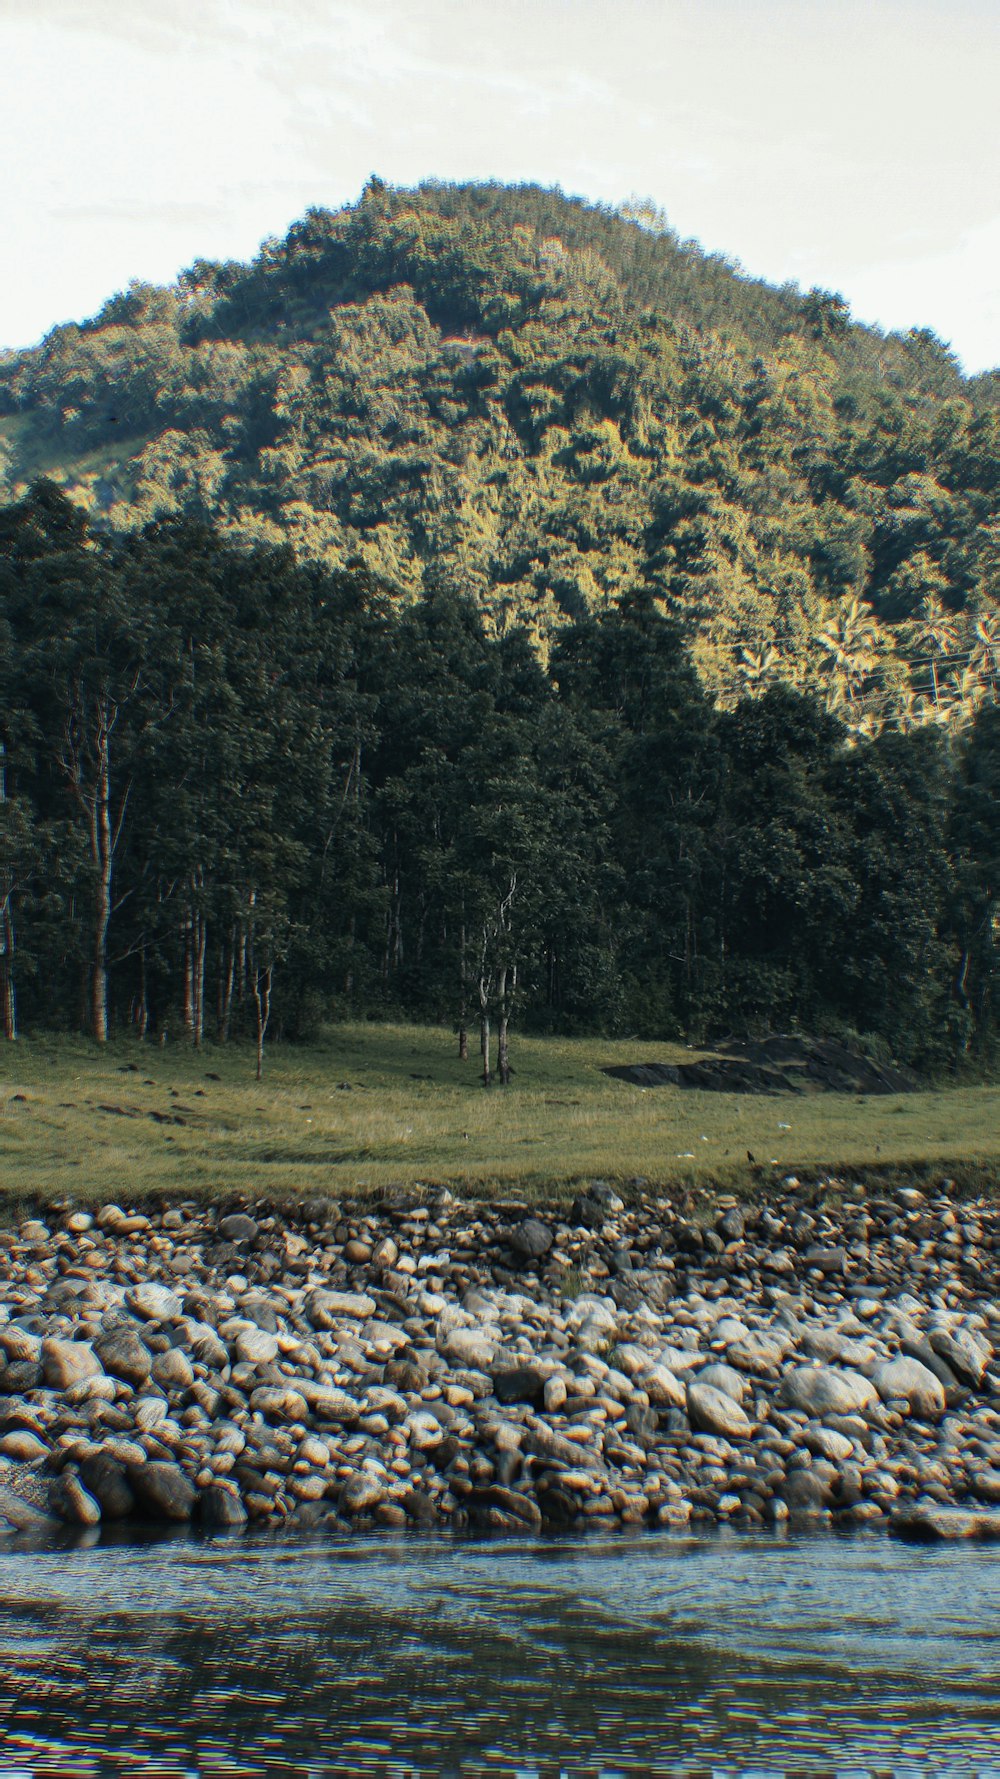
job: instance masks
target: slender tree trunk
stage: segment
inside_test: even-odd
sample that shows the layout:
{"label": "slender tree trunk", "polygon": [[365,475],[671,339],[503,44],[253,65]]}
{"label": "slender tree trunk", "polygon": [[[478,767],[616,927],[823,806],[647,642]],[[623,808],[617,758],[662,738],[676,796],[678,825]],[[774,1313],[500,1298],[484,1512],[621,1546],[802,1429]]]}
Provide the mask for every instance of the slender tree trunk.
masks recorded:
{"label": "slender tree trunk", "polygon": [[204,1035],[204,998],[205,966],[207,943],[207,923],[202,913],[195,913],[192,925],[192,1010],[193,1018],[192,1037],[194,1048],[200,1051]]}
{"label": "slender tree trunk", "polygon": [[111,910],[114,843],[110,802],[110,751],[107,725],[102,721],[98,737],[98,772],[91,819],[91,850],[95,879],[94,913],[90,1003],[92,1035],[98,1043],[106,1043],[108,1034],[107,981],[107,941]]}
{"label": "slender tree trunk", "polygon": [[252,976],[252,990],[256,1013],[257,1042],[256,1059],[256,1080],[261,1081],[263,1069],[264,1043],[269,1019],[273,970],[273,966],[269,965],[262,969],[254,968]]}
{"label": "slender tree trunk", "polygon": [[468,1061],[467,1001],[468,995],[466,940],[466,928],[463,920],[460,930],[460,1012],[458,1037],[459,1041],[459,1061]]}
{"label": "slender tree trunk", "polygon": [[148,1006],[147,979],[147,965],[146,948],[144,944],[140,947],[140,990],[135,1009],[134,1022],[138,1031],[140,1041],[144,1041],[147,1035],[149,1015]]}
{"label": "slender tree trunk", "polygon": [[184,926],[183,972],[183,1016],[184,1028],[189,1041],[193,1041],[195,1020],[194,1015],[193,944],[193,918],[190,908],[185,915]]}
{"label": "slender tree trunk", "polygon": [[4,895],[0,915],[0,1022],[5,1040],[13,1042],[17,1039],[16,995],[14,977],[14,960],[16,945],[16,937],[10,895]]}
{"label": "slender tree trunk", "polygon": [[517,964],[501,970],[499,988],[498,1057],[498,1068],[501,1084],[505,1087],[509,1085],[511,1073],[509,1058],[509,1046],[508,1039],[510,1018],[512,1014],[517,984]]}
{"label": "slender tree trunk", "polygon": [[220,1043],[227,1043],[230,1038],[237,955],[237,933],[235,922],[231,929],[228,942],[224,947],[220,964],[220,974],[217,1030]]}
{"label": "slender tree trunk", "polygon": [[491,1054],[491,1028],[489,1010],[484,1007],[481,1013],[480,1025],[481,1035],[481,1051],[483,1063],[482,1075],[483,1085],[488,1088],[492,1085]]}

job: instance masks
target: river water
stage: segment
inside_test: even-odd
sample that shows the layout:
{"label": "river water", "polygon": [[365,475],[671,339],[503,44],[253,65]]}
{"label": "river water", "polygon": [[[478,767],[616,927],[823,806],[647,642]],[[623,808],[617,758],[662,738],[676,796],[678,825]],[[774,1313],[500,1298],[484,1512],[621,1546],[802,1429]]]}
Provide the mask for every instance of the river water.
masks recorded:
{"label": "river water", "polygon": [[238,1779],[242,1776],[453,1775],[498,1779],[645,1774],[773,1775],[791,1773],[1000,1775],[1000,1547],[917,1549],[875,1535],[790,1537],[642,1535],[551,1541],[466,1540],[410,1534],[341,1540],[285,1534],[279,1542],[241,1538],[103,1541],[60,1548],[0,1547],[0,1776]]}

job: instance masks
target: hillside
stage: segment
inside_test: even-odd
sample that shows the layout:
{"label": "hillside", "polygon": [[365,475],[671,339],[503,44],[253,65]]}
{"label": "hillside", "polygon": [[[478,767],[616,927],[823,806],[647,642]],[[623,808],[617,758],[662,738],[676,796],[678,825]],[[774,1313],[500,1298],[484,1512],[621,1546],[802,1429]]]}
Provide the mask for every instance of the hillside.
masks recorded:
{"label": "hillside", "polygon": [[779,678],[819,693],[856,731],[923,721],[963,722],[996,691],[1000,658],[1000,376],[964,380],[951,353],[929,332],[887,336],[852,324],[839,297],[768,287],[674,236],[658,216],[598,209],[534,187],[468,186],[390,190],[373,179],[354,207],[310,213],[248,265],[195,263],[170,290],[133,285],[88,322],[56,328],[38,348],[0,358],[0,498],[17,498],[39,474],[59,480],[100,525],[121,533],[184,510],[214,519],[235,542],[290,542],[299,557],[339,569],[356,558],[406,596],[433,589],[471,592],[495,630],[523,621],[545,649],[555,631],[646,582],[683,625],[704,683],[724,705]]}

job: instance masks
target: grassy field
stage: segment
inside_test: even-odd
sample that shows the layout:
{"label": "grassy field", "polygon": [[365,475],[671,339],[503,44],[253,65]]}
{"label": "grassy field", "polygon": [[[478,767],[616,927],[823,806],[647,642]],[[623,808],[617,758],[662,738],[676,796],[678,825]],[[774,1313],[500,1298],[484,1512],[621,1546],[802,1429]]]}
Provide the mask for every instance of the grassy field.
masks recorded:
{"label": "grassy field", "polygon": [[[1000,1180],[1000,1087],[973,1086],[894,1097],[833,1096],[757,1098],[667,1088],[641,1090],[601,1075],[601,1064],[678,1059],[692,1054],[664,1044],[519,1038],[512,1056],[517,1076],[510,1089],[485,1092],[477,1080],[477,1057],[460,1064],[453,1036],[440,1028],[351,1025],[337,1028],[313,1048],[273,1048],[257,1085],[248,1051],[112,1044],[103,1053],[82,1041],[34,1039],[0,1051],[0,1190],[8,1200],[133,1197],[164,1190],[178,1195],[363,1195],[391,1184],[466,1184],[471,1190],[535,1196],[587,1176],[730,1186],[829,1169],[936,1165],[967,1177]],[[761,1167],[749,1169],[748,1149]]]}

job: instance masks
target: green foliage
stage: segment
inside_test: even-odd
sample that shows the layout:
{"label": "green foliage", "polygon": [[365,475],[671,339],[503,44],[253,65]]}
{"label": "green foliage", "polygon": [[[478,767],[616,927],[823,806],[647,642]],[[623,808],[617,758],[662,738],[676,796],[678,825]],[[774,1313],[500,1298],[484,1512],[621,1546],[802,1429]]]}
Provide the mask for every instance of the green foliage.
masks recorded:
{"label": "green foliage", "polygon": [[1000,656],[1000,400],[995,377],[964,381],[950,351],[926,329],[893,336],[853,324],[840,295],[771,288],[677,237],[650,207],[596,208],[532,186],[426,184],[404,192],[372,179],[354,206],[310,212],[248,265],[195,263],[170,290],[133,284],[84,325],[57,327],[39,347],[0,360],[0,475],[10,496],[20,496],[38,472],[53,474],[105,529],[125,535],[154,520],[197,514],[249,546],[292,545],[298,558],[341,570],[356,561],[408,598],[443,589],[472,597],[493,632],[522,624],[544,655],[564,626],[609,609],[632,586],[648,584],[678,622],[705,687],[726,708],[778,681],[817,692],[855,734],[870,735],[882,727],[965,726],[996,694]]}
{"label": "green foliage", "polygon": [[541,1029],[675,1035],[793,1026],[854,1031],[926,1068],[992,1056],[996,1043],[998,709],[984,707],[967,736],[932,727],[859,738],[810,693],[775,683],[720,710],[705,691],[677,623],[649,584],[563,626],[544,666],[526,625],[489,630],[478,607],[444,583],[409,602],[358,566],[340,571],[298,562],[286,547],[236,548],[206,519],[176,518],[121,535],[94,528],[57,488],[45,482],[0,515],[0,920],[0,1014],[9,1029],[17,1001],[25,1025],[182,1034],[195,1045],[253,1032],[273,988],[272,1030],[294,1037],[314,1033],[329,1015],[404,1013],[508,1032],[512,1017]]}

